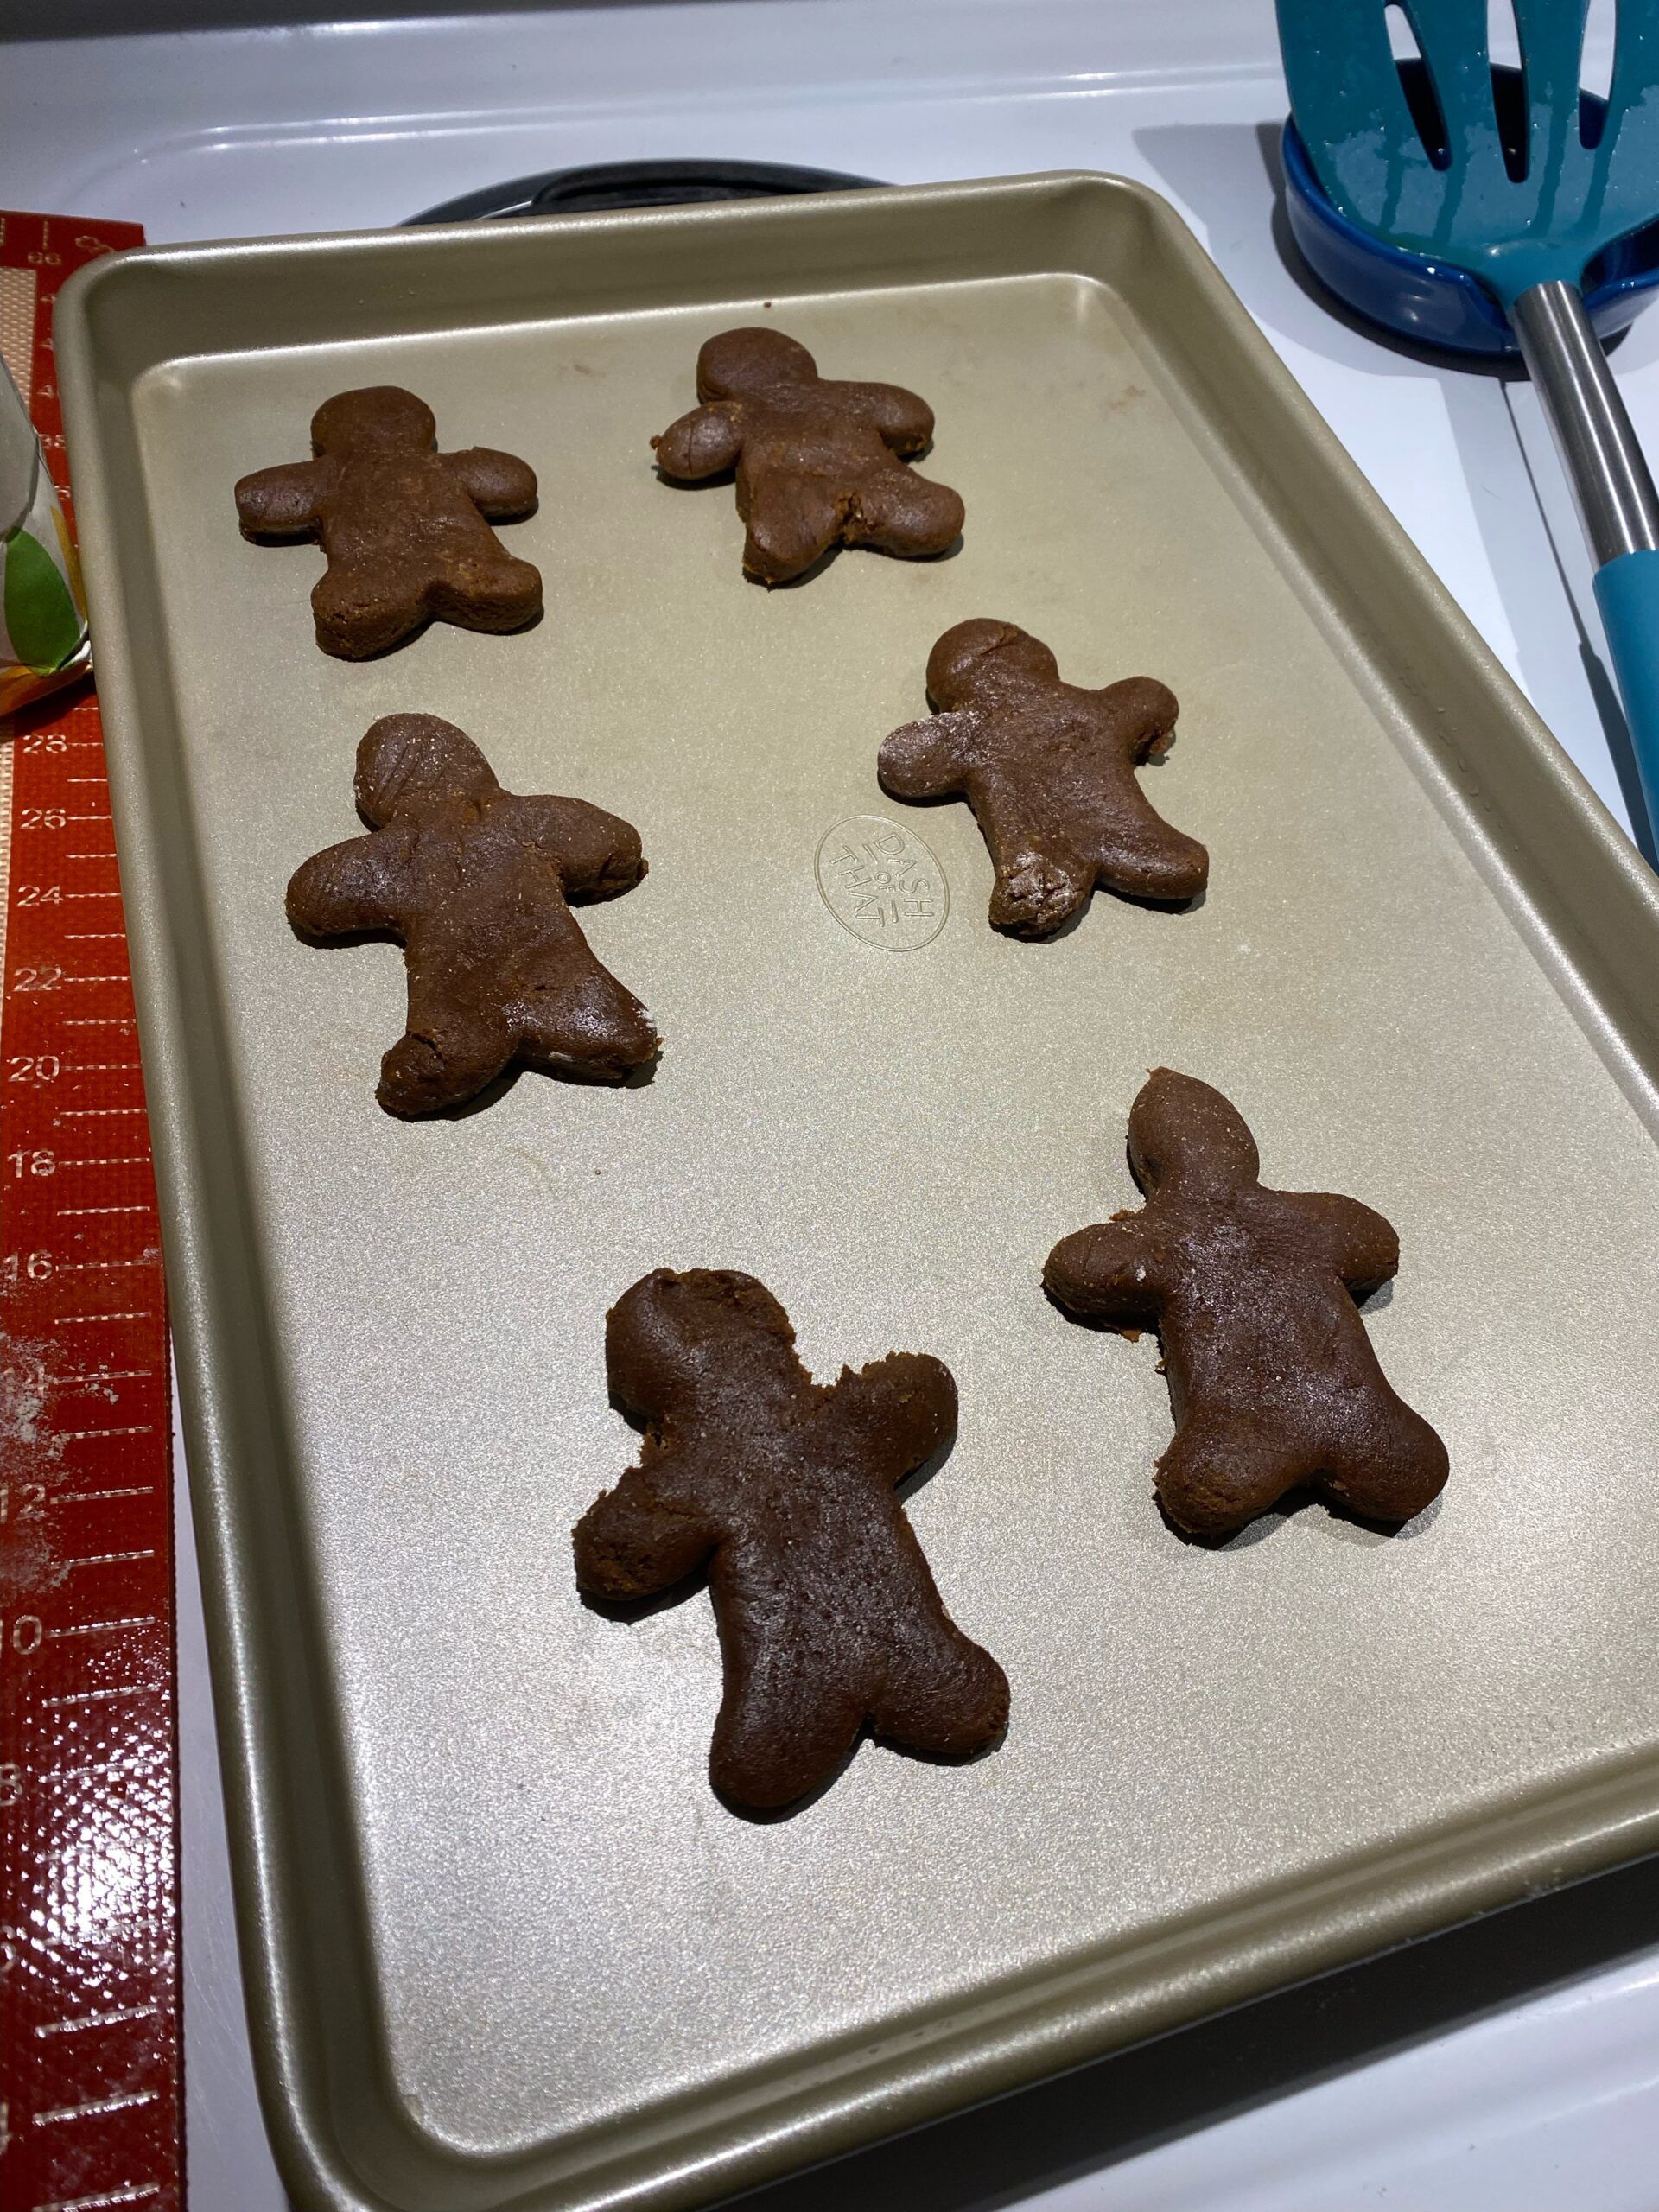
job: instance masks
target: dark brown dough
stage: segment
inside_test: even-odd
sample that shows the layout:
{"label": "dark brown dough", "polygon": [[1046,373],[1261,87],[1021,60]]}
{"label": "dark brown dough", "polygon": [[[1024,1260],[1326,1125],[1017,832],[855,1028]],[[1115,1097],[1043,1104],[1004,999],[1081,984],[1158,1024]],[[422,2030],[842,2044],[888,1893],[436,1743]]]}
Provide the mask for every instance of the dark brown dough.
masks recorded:
{"label": "dark brown dough", "polygon": [[514,630],[531,620],[543,606],[540,571],[504,550],[489,524],[526,515],[537,500],[537,480],[529,465],[508,454],[483,448],[440,454],[433,413],[419,397],[398,387],[372,387],[341,393],[324,403],[312,420],[313,461],[264,468],[241,479],[234,492],[242,533],[251,540],[318,539],[328,565],[311,595],[317,644],[334,656],[357,659],[386,649],[433,618],[486,632]]}
{"label": "dark brown dough", "polygon": [[607,1317],[607,1363],[613,1399],[646,1433],[639,1463],[595,1502],[573,1532],[578,1585],[586,1595],[611,1601],[639,1599],[669,1588],[708,1562],[724,1660],[725,1689],[709,1756],[713,1786],[734,1805],[758,1811],[784,1808],[830,1780],[864,1726],[893,1744],[936,1757],[963,1758],[995,1742],[1005,1727],[1009,1692],[1001,1667],[950,1620],[894,1487],[955,1434],[957,1396],[950,1370],[932,1357],[897,1352],[823,1387],[804,1371],[785,1310],[757,1279],[734,1272],[656,1270],[635,1284]]}
{"label": "dark brown dough", "polygon": [[699,353],[696,384],[701,405],[652,442],[658,465],[671,477],[695,481],[735,468],[736,505],[747,530],[742,564],[747,575],[770,587],[799,576],[836,542],[911,558],[940,553],[952,543],[963,528],[964,508],[957,493],[917,474],[904,461],[925,449],[933,432],[933,412],[919,397],[894,385],[823,380],[807,348],[775,329],[751,327],[710,338]]}
{"label": "dark brown dough", "polygon": [[408,989],[407,1032],[385,1056],[377,1097],[387,1112],[409,1118],[455,1105],[474,1096],[514,1060],[612,1082],[652,1058],[658,1041],[645,1010],[595,958],[566,901],[610,899],[631,890],[647,871],[638,832],[626,822],[575,798],[515,795],[503,791],[480,751],[460,728],[431,715],[385,716],[369,729],[357,751],[356,806],[373,831],[321,851],[298,868],[287,888],[287,913],[296,931],[311,941],[388,933],[405,944]]}
{"label": "dark brown dough", "polygon": [[1379,1214],[1342,1195],[1278,1192],[1259,1184],[1257,1146],[1240,1114],[1220,1093],[1194,1078],[1160,1068],[1136,1096],[1128,1123],[1129,1166],[1148,1200],[1143,1209],[1064,1238],[1048,1256],[1045,1287],[1070,1313],[1124,1330],[1155,1326],[1161,1337],[1177,1433],[1156,1466],[1156,1491],[1171,1521],[1192,1535],[1212,1538],[1239,1528],[1293,1490],[1310,1484],[1366,1517],[1398,1522],[1417,1514],[1440,1493],[1449,1471],[1446,1448],[1433,1429],[1393,1392],[1377,1362],[1356,1303],[1395,1274],[1399,1258],[1396,1233]]}
{"label": "dark brown dough", "polygon": [[1197,896],[1207,881],[1208,855],[1203,845],[1163,822],[1136,781],[1135,767],[1168,750],[1178,703],[1163,683],[1140,677],[1090,690],[1062,683],[1051,649],[1013,624],[979,618],[959,623],[937,640],[927,664],[926,690],[941,712],[891,733],[880,749],[877,774],[890,796],[913,801],[965,795],[975,812],[996,870],[988,916],[993,925],[1026,937],[1047,937],[1083,908],[1097,883],[1133,897],[1179,904]]}

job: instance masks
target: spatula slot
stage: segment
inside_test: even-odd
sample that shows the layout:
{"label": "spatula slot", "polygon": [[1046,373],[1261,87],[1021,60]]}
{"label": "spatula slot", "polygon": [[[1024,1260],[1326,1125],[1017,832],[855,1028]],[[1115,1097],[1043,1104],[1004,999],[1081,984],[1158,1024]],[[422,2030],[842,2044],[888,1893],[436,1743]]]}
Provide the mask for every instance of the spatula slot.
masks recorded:
{"label": "spatula slot", "polygon": [[1618,35],[1618,0],[1589,0],[1582,45],[1580,74],[1579,132],[1581,145],[1592,149],[1600,143],[1606,120],[1606,100],[1610,92]]}
{"label": "spatula slot", "polygon": [[1522,63],[1522,45],[1513,0],[1486,0],[1488,62],[1495,72],[1501,69],[1519,69]]}
{"label": "spatula slot", "polygon": [[1527,55],[1513,0],[1488,0],[1487,13],[1488,59],[1491,71],[1493,108],[1505,170],[1511,181],[1520,182],[1527,176],[1529,159],[1529,103],[1526,78]]}
{"label": "spatula slot", "polygon": [[1493,106],[1505,169],[1511,181],[1519,182],[1526,178],[1529,164],[1529,107],[1523,71],[1505,67],[1491,70]]}
{"label": "spatula slot", "polygon": [[1443,170],[1450,167],[1450,143],[1445,116],[1408,8],[1399,0],[1389,0],[1385,13],[1390,46],[1407,104],[1427,157],[1435,168]]}

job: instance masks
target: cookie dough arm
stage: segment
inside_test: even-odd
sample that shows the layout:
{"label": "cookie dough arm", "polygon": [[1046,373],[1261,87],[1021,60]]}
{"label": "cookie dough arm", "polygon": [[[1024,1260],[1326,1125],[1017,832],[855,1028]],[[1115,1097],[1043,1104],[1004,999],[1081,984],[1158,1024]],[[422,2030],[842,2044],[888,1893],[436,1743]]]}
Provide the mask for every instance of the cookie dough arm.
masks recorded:
{"label": "cookie dough arm", "polygon": [[397,849],[383,831],[345,841],[315,855],[297,869],[287,887],[286,908],[290,925],[305,938],[322,938],[401,928],[401,872]]}
{"label": "cookie dough arm", "polygon": [[1173,741],[1179,706],[1173,692],[1155,678],[1139,677],[1118,681],[1092,694],[1100,735],[1114,753],[1121,754],[1127,738],[1131,760],[1137,763],[1162,756]]}
{"label": "cookie dough arm", "polygon": [[743,442],[735,413],[728,403],[714,402],[702,405],[678,419],[664,433],[652,441],[658,465],[666,475],[687,480],[698,480],[735,467]]}
{"label": "cookie dough arm", "polygon": [[1160,1273],[1141,1217],[1087,1227],[1063,1239],[1052,1249],[1044,1268],[1044,1289],[1070,1313],[1116,1326],[1155,1326],[1162,1293]]}
{"label": "cookie dough arm", "polygon": [[882,788],[893,797],[910,800],[945,798],[960,791],[972,762],[973,743],[978,725],[971,712],[958,710],[919,720],[893,731],[880,745],[876,769]]}
{"label": "cookie dough arm", "polygon": [[894,1352],[856,1372],[844,1370],[823,1416],[829,1426],[855,1447],[861,1463],[882,1486],[893,1486],[921,1465],[956,1433],[957,1413],[957,1387],[948,1368],[930,1355]]}
{"label": "cookie dough arm", "polygon": [[584,801],[569,798],[543,797],[534,800],[537,845],[558,868],[567,898],[601,900],[619,897],[634,887],[647,871],[639,832],[627,822]]}
{"label": "cookie dough arm", "polygon": [[1399,1264],[1399,1240],[1392,1225],[1381,1215],[1359,1202],[1338,1194],[1299,1193],[1291,1200],[1303,1221],[1317,1234],[1331,1262],[1357,1300],[1363,1300],[1395,1275]]}
{"label": "cookie dough arm", "polygon": [[486,448],[470,448],[448,456],[448,467],[486,520],[504,520],[526,515],[537,502],[537,482],[535,472],[526,462],[511,454]]}
{"label": "cookie dough arm", "polygon": [[245,536],[256,538],[304,537],[315,530],[327,471],[321,462],[313,461],[274,466],[250,474],[238,480],[234,492],[240,527]]}
{"label": "cookie dough arm", "polygon": [[719,1540],[719,1529],[662,1480],[669,1465],[660,1457],[654,1464],[631,1468],[613,1491],[602,1492],[573,1530],[576,1580],[584,1595],[617,1600],[644,1598],[669,1588],[700,1567]]}
{"label": "cookie dough arm", "polygon": [[931,438],[934,428],[934,411],[918,395],[901,387],[881,383],[860,383],[837,385],[838,394],[845,395],[849,411],[879,434],[892,451],[905,458],[922,452]]}

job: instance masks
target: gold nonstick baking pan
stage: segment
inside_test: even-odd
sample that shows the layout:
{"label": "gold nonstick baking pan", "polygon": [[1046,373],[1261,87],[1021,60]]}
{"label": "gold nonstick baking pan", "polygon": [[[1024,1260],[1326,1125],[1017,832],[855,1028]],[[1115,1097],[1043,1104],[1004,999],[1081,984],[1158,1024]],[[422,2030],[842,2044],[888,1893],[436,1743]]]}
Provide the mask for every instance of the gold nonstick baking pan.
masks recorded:
{"label": "gold nonstick baking pan", "polygon": [[[282,2164],[302,2206],[423,2212],[690,2207],[1659,1843],[1656,1289],[1659,1287],[1659,891],[1164,204],[1110,177],[1059,175],[770,203],[121,255],[67,288],[58,335],[133,944],[258,2061]],[[961,1389],[959,1440],[909,1508],[953,1615],[1005,1663],[1014,1709],[1003,1748],[957,1768],[870,1747],[795,1818],[756,1823],[724,1809],[705,1776],[720,1661],[703,1597],[621,1622],[578,1601],[569,1529],[639,1445],[606,1396],[604,1313],[652,1266],[747,1268],[780,1296],[820,1376],[900,1348],[943,1357]],[[1274,1185],[1352,1193],[1397,1224],[1404,1265],[1368,1321],[1393,1382],[1444,1434],[1453,1472],[1440,1504],[1390,1539],[1313,1503],[1210,1550],[1179,1540],[1150,1496],[1171,1414],[1154,1349],[1068,1324],[1038,1283],[1055,1239],[1135,1200],[1123,1154],[1129,1101],[1160,1063],[1219,1085],[1249,1117]],[[406,710],[461,723],[512,789],[576,793],[639,827],[651,874],[583,926],[665,1039],[652,1080],[611,1090],[526,1073],[472,1113],[400,1124],[372,1102],[378,1057],[403,1026],[400,955],[301,944],[282,911],[290,870],[353,829],[352,757],[370,722]],[[1033,945],[988,928],[989,860],[967,807],[895,804],[874,774],[880,738],[922,711],[929,645],[969,615],[1007,617],[1049,641],[1074,683],[1154,674],[1179,696],[1179,741],[1143,779],[1161,812],[1211,849],[1208,895],[1176,914],[1100,895],[1069,934]],[[231,489],[245,471],[303,455],[308,416],[334,391],[388,381],[429,401],[445,447],[505,447],[539,471],[540,509],[502,539],[545,574],[545,618],[510,638],[436,626],[401,650],[353,665],[317,652],[306,599],[321,556],[242,542]],[[804,340],[827,375],[901,382],[937,410],[929,471],[966,499],[960,550],[923,563],[846,551],[792,589],[746,583],[731,490],[659,481],[648,440],[689,405],[704,337],[760,321]]]}

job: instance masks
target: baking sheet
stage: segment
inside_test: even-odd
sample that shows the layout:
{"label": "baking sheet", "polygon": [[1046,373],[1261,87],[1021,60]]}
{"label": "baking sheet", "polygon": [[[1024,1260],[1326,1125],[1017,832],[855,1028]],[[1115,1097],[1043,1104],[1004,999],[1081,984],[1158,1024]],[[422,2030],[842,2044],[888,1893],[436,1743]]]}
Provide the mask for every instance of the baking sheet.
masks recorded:
{"label": "baking sheet", "polygon": [[[216,1643],[257,2048],[290,2188],[315,2205],[690,2204],[1653,1841],[1659,1795],[1650,1629],[1659,1160],[1651,1138],[1658,925],[1651,881],[1335,449],[1176,219],[1147,193],[1104,179],[1046,179],[775,206],[130,257],[65,297],[59,336],[96,618]],[[866,1746],[828,1796],[783,1824],[742,1822],[710,1796],[702,1764],[720,1680],[713,1616],[701,1597],[624,1625],[576,1601],[567,1530],[638,1441],[605,1400],[602,1313],[656,1264],[749,1268],[784,1299],[816,1372],[905,1347],[943,1356],[963,1394],[957,1447],[910,1507],[949,1605],[1009,1671],[1014,1720],[995,1757],[950,1770]],[[1149,1500],[1169,1411],[1154,1352],[1066,1324],[1037,1288],[1054,1238],[1133,1200],[1122,1135],[1144,1070],[1165,1062],[1218,1084],[1248,1115],[1273,1183],[1351,1192],[1396,1223],[1405,1263],[1370,1323],[1391,1379],[1446,1435],[1454,1471],[1440,1504],[1390,1540],[1306,1507],[1207,1553],[1173,1538]],[[582,924],[666,1039],[654,1080],[617,1093],[524,1075],[484,1111],[411,1128],[372,1106],[378,1056],[402,1025],[398,952],[304,948],[280,916],[291,867],[351,830],[351,754],[376,715],[414,709],[460,721],[512,788],[574,791],[639,826],[652,874]],[[1177,746],[1146,780],[1159,808],[1212,850],[1206,899],[1174,917],[1098,896],[1078,929],[1046,946],[988,931],[989,862],[967,808],[897,806],[874,780],[880,738],[922,710],[926,650],[951,621],[989,613],[1035,630],[1075,682],[1155,673],[1182,701]],[[544,571],[544,620],[506,641],[436,626],[406,650],[353,667],[316,653],[305,601],[321,556],[242,543],[228,493],[245,468],[299,456],[318,400],[368,381],[405,382],[435,406],[443,444],[494,443],[534,461],[542,506],[502,539]],[[844,553],[802,586],[769,594],[741,582],[730,489],[664,486],[647,442],[690,403],[696,346],[732,321],[772,319],[816,350],[823,372],[911,384],[937,409],[933,473],[968,501],[961,552],[921,565]],[[846,925],[832,855],[876,818],[921,845],[949,892],[942,925],[895,947]]]}

